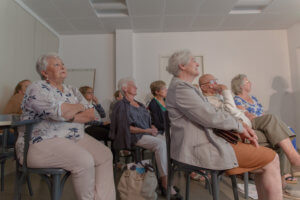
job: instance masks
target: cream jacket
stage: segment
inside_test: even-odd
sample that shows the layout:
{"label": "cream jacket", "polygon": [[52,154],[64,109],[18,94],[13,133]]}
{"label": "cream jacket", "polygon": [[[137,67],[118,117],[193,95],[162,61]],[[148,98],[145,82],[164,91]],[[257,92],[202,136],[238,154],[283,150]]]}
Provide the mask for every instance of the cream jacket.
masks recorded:
{"label": "cream jacket", "polygon": [[170,84],[166,100],[167,110],[168,110],[171,123],[171,157],[176,160],[182,162],[192,165],[210,169],[223,170],[238,167],[237,159],[231,145],[222,138],[213,133],[212,128],[215,128],[227,130],[234,130],[238,132],[242,132],[243,128],[240,122],[227,112],[217,109],[211,105],[201,91],[197,89],[191,84],[174,77]]}

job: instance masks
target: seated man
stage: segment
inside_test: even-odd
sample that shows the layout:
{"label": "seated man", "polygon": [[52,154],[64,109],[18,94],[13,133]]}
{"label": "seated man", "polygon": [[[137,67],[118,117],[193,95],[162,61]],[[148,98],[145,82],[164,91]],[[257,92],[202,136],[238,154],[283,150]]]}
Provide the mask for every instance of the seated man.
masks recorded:
{"label": "seated man", "polygon": [[[277,154],[272,150],[266,147],[258,146],[257,137],[249,129],[227,112],[221,110],[217,110],[209,103],[200,90],[196,89],[192,84],[194,79],[199,75],[198,64],[190,52],[186,50],[182,50],[174,53],[170,58],[168,64],[167,71],[174,76],[171,81],[166,100],[166,104],[170,119],[171,125],[171,158],[184,163],[208,169],[223,170],[227,170],[228,175],[238,174],[250,171],[255,173],[255,181],[259,199],[267,199],[278,200],[282,199],[281,179],[279,169],[279,162]],[[231,143],[215,133],[212,128],[227,130],[231,130],[236,131],[242,139],[246,138],[253,144],[246,144],[241,142]]]}
{"label": "seated man", "polygon": [[[254,130],[258,137],[258,141],[260,145],[267,146],[271,147],[272,149],[277,150],[280,156],[281,175],[283,176],[290,173],[290,161],[287,161],[286,154],[288,158],[293,157],[293,159],[300,159],[299,154],[292,153],[294,149],[291,141],[295,136],[285,124],[275,116],[270,114],[268,115],[264,115],[265,123],[256,123],[256,129]],[[217,79],[211,74],[203,74],[199,79],[199,84],[201,89],[203,93],[207,98],[210,103],[219,109],[226,110],[236,118],[241,120],[245,124],[250,127],[253,127],[252,123],[249,119],[244,113],[244,112],[238,109],[235,104],[230,90],[224,85],[217,83]]]}

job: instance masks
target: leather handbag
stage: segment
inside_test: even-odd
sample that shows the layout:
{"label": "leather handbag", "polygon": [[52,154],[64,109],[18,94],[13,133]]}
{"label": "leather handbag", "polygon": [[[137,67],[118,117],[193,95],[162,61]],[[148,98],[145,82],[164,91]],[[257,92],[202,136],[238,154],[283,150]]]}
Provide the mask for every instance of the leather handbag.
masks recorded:
{"label": "leather handbag", "polygon": [[238,144],[236,143],[240,140],[239,139],[238,133],[236,133],[232,131],[223,130],[219,129],[213,129],[213,131],[217,136],[221,137],[227,141],[228,142],[234,144]]}
{"label": "leather handbag", "polygon": [[157,198],[157,193],[155,192],[157,185],[157,180],[156,175],[152,166],[148,165],[144,165],[139,162],[138,164],[133,164],[130,168],[125,170],[122,175],[120,179],[120,181],[117,188],[120,194],[120,199],[123,200],[156,200]]}

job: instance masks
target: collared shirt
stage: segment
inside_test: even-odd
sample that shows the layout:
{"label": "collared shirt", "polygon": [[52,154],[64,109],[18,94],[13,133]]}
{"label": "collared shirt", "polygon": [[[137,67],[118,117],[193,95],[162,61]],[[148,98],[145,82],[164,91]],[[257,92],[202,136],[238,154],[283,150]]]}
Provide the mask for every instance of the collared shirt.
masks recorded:
{"label": "collared shirt", "polygon": [[[48,83],[43,80],[41,81],[37,81],[33,83],[27,88],[26,93],[23,100],[22,106],[23,113],[21,116],[21,120],[38,119],[42,121],[34,126],[30,143],[36,143],[48,139],[59,137],[65,138],[76,141],[83,137],[84,131],[84,124],[80,123],[69,123],[62,117],[61,106],[63,103],[78,104],[78,103],[82,104],[87,108],[92,108],[81,94],[78,89],[68,85],[63,85],[63,92],[52,86]],[[23,148],[24,142],[24,130],[20,129],[19,132],[19,136],[16,145],[17,153],[19,158],[22,157]]]}

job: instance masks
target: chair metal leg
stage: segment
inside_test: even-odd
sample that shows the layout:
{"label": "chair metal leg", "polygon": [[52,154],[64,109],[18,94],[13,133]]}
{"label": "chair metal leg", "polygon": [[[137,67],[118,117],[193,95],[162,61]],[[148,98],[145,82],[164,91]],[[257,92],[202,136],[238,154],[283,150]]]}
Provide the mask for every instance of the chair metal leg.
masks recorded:
{"label": "chair metal leg", "polygon": [[217,171],[213,171],[212,169],[211,173],[211,177],[212,191],[213,200],[219,200],[219,188],[218,177],[218,173]]}
{"label": "chair metal leg", "polygon": [[244,198],[247,200],[248,198],[249,190],[248,186],[249,178],[249,174],[250,173],[246,172],[244,174],[244,188],[245,194]]}
{"label": "chair metal leg", "polygon": [[22,173],[17,171],[16,176],[15,187],[14,196],[14,200],[20,200],[21,198],[21,190],[24,178],[25,178],[25,174]]}
{"label": "chair metal leg", "polygon": [[189,200],[189,196],[190,184],[190,173],[188,172],[186,172],[186,196],[185,194],[186,198],[184,199]]}
{"label": "chair metal leg", "polygon": [[167,188],[167,192],[166,197],[167,195],[167,200],[170,200],[171,196],[171,185],[173,178],[174,174],[174,170],[172,166],[170,165],[168,168],[169,173],[168,174]]}
{"label": "chair metal leg", "polygon": [[234,175],[229,176],[231,177],[232,185],[233,192],[234,196],[234,200],[239,200],[237,188],[237,183],[236,176]]}
{"label": "chair metal leg", "polygon": [[1,162],[1,191],[4,191],[4,174],[5,160]]}
{"label": "chair metal leg", "polygon": [[33,190],[32,189],[29,173],[26,178],[28,188],[30,196],[33,196]]}
{"label": "chair metal leg", "polygon": [[52,186],[51,191],[52,189],[51,194],[52,200],[59,200],[60,198],[60,193],[61,195],[60,188],[61,188],[60,185],[60,175],[56,174],[54,175],[52,175]]}

